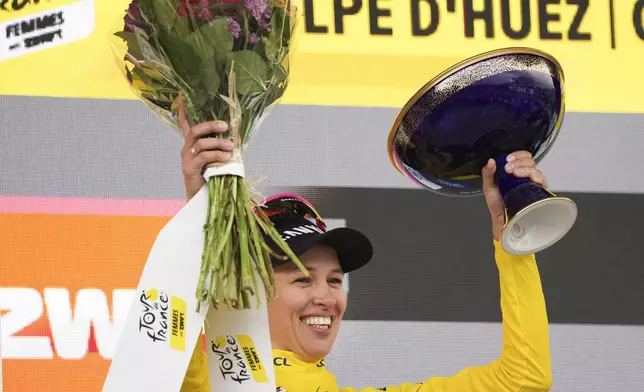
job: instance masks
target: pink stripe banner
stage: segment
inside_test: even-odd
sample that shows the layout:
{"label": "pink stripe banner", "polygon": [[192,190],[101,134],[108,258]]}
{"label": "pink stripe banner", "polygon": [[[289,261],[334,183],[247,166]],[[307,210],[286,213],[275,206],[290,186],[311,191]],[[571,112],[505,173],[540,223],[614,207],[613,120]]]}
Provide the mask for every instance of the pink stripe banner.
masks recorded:
{"label": "pink stripe banner", "polygon": [[48,197],[30,197],[0,196],[0,213],[25,214],[49,214],[72,215],[96,215],[119,216],[173,216],[186,204],[185,200],[126,199],[102,198],[70,198]]}

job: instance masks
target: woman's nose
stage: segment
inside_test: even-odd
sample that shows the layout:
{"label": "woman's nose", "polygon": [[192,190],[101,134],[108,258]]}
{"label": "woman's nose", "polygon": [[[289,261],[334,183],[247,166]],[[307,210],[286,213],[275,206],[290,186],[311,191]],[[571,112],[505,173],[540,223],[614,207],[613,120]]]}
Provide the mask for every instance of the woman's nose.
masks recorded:
{"label": "woman's nose", "polygon": [[316,305],[331,307],[335,304],[336,300],[329,286],[325,283],[326,284],[316,285],[313,295],[313,303]]}

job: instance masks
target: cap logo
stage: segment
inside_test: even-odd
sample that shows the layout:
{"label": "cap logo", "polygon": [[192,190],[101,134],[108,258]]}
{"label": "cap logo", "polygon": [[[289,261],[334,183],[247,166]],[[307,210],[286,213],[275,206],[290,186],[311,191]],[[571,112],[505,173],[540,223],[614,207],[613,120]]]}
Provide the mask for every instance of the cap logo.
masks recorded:
{"label": "cap logo", "polygon": [[283,240],[287,240],[294,237],[305,234],[313,234],[316,232],[321,234],[325,233],[315,225],[303,225],[301,226],[297,226],[292,228],[288,230],[283,231],[282,236]]}

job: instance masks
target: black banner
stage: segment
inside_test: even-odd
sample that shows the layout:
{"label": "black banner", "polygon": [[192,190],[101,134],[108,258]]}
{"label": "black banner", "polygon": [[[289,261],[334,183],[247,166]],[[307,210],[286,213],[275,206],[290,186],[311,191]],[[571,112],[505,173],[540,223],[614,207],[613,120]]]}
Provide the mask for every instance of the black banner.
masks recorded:
{"label": "black banner", "polygon": [[[360,229],[371,238],[375,248],[375,257],[370,265],[350,275],[349,308],[345,318],[355,320],[383,320],[493,322],[501,320],[498,273],[494,260],[491,225],[484,198],[454,198],[438,196],[424,190],[328,188],[306,188],[296,190],[313,202],[324,217],[346,219],[346,226]],[[574,193],[569,195],[579,206],[579,219],[566,237],[552,247],[537,254],[549,315],[550,322],[559,323],[644,325],[644,287],[641,283],[644,272],[644,195]]]}

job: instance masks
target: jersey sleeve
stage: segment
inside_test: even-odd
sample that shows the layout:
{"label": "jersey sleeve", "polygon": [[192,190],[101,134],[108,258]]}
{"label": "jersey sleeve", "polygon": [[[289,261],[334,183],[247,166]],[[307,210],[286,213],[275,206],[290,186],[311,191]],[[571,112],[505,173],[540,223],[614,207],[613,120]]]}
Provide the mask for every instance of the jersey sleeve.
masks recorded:
{"label": "jersey sleeve", "polygon": [[506,253],[501,247],[498,241],[494,241],[496,263],[499,271],[503,336],[503,343],[500,357],[489,364],[467,368],[452,376],[430,378],[422,383],[413,384],[409,383],[379,388],[370,387],[362,389],[344,388],[341,392],[375,392],[379,391],[394,392],[542,392],[549,391],[552,383],[549,338],[547,314],[540,276],[534,255],[516,256]]}
{"label": "jersey sleeve", "polygon": [[210,392],[207,360],[206,353],[204,352],[201,339],[198,339],[196,344],[179,392]]}

